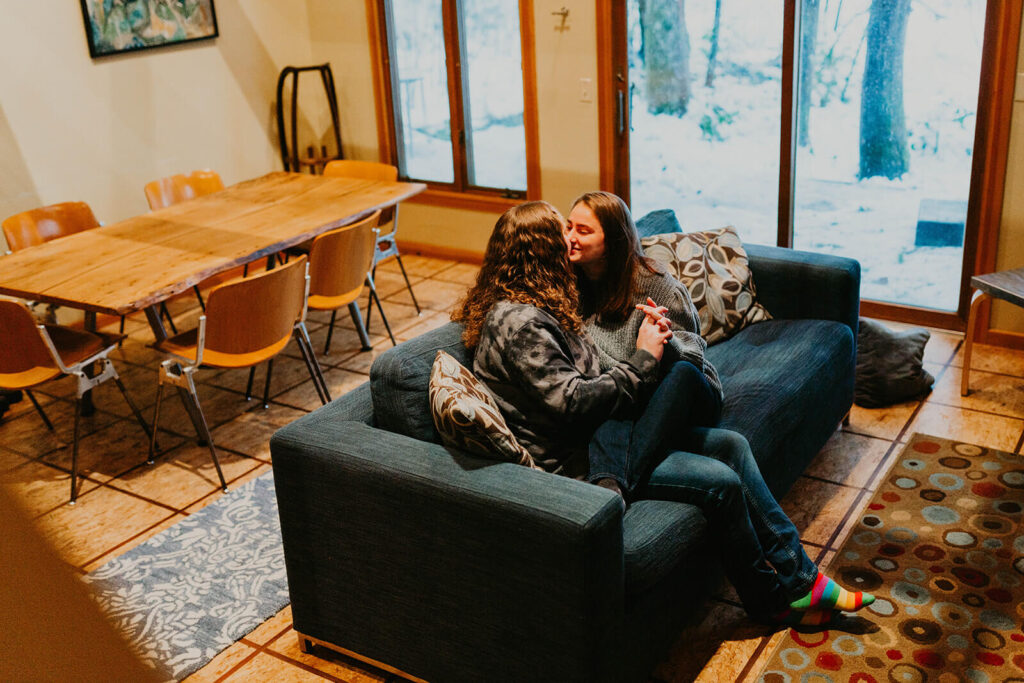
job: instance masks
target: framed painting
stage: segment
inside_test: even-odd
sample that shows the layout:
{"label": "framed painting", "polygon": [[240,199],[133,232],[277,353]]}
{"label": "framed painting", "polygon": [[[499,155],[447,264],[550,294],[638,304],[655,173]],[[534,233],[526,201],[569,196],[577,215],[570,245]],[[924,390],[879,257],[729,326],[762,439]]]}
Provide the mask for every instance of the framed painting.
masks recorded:
{"label": "framed painting", "polygon": [[120,53],[213,38],[218,35],[218,30],[213,0],[80,0],[91,58]]}

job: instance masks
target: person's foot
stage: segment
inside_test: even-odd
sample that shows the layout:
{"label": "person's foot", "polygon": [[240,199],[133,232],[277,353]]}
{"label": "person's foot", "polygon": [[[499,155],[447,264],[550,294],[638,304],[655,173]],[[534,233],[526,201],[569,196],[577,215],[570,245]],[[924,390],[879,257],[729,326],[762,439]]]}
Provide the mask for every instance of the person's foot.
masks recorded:
{"label": "person's foot", "polygon": [[625,502],[625,496],[619,484],[614,478],[608,477],[603,477],[592,482],[593,484],[612,491],[615,493]]}
{"label": "person's foot", "polygon": [[819,572],[814,584],[809,592],[801,598],[790,603],[789,607],[793,610],[830,609],[845,611],[855,611],[873,603],[876,599],[871,594],[858,591],[848,591],[837,584],[834,580]]}

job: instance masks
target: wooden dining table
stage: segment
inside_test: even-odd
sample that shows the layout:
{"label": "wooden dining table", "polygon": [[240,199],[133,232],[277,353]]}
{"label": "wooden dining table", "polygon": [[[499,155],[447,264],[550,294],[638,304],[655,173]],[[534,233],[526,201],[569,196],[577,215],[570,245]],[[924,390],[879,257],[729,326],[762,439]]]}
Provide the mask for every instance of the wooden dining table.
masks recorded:
{"label": "wooden dining table", "polygon": [[273,254],[306,241],[326,231],[358,220],[381,208],[391,206],[426,189],[423,183],[387,182],[283,172],[273,172],[211,194],[105,226],[63,237],[0,258],[0,294],[72,307],[91,313],[123,315],[144,309],[158,342],[166,336],[156,307],[161,302],[219,273]]}

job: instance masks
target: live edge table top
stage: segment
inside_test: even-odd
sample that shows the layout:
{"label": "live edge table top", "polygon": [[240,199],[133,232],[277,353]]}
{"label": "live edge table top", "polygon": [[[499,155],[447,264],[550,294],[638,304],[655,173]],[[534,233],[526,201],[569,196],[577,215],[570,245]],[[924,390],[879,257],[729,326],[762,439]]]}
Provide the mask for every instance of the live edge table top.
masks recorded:
{"label": "live edge table top", "polygon": [[288,248],[417,194],[426,188],[422,183],[387,182],[275,172],[205,196],[110,225],[78,233],[0,257],[0,294],[59,304],[90,311],[120,315],[146,308],[231,268]]}
{"label": "live edge table top", "polygon": [[1024,307],[1024,267],[1012,270],[1002,271],[971,277],[971,286],[988,294],[994,298],[1005,300],[1019,306]]}

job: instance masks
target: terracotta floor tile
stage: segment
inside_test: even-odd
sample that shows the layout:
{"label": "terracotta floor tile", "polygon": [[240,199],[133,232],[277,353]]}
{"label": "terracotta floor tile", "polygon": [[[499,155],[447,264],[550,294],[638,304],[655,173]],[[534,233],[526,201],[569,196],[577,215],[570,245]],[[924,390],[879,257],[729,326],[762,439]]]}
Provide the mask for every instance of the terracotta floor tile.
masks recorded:
{"label": "terracotta floor tile", "polygon": [[264,622],[245,637],[246,640],[257,645],[263,645],[292,628],[292,622],[291,605],[288,605],[271,618]]}
{"label": "terracotta floor tile", "polygon": [[442,326],[450,322],[450,314],[446,312],[425,312],[415,324],[407,328],[396,334],[397,339],[401,342],[409,340],[427,332]]}
{"label": "terracotta floor tile", "polygon": [[[450,312],[454,306],[466,293],[468,288],[465,284],[447,282],[436,280],[427,280],[414,285],[414,289],[418,303],[422,309],[444,312]],[[388,297],[384,297],[386,303],[392,301],[409,305],[413,304],[408,290],[403,289]]]}
{"label": "terracotta floor tile", "polygon": [[[421,313],[417,313],[416,309],[413,305],[400,303],[390,300],[384,300],[383,308],[393,332],[397,334],[413,325],[423,316],[429,314],[429,310],[424,309]],[[376,306],[374,306],[370,318],[370,330],[377,334],[387,334],[382,323]],[[350,316],[346,314],[342,319],[339,314],[338,324],[354,330],[354,324]],[[364,306],[362,310],[364,323],[366,318]]]}
{"label": "terracotta floor tile", "polygon": [[[370,379],[365,375],[335,368],[325,369],[324,376],[330,396],[333,400]],[[318,408],[322,405],[312,382],[307,382],[295,388],[279,395],[272,400],[277,403],[308,411]]]}
{"label": "terracotta floor tile", "polygon": [[268,649],[330,676],[353,683],[382,683],[388,679],[389,674],[376,668],[319,646],[314,648],[314,653],[306,654],[301,651],[295,632],[290,630],[269,644]]}
{"label": "terracotta floor tile", "polygon": [[[107,483],[114,488],[141,496],[175,509],[182,509],[221,487],[209,449],[187,442],[158,456],[153,465],[144,465],[131,470]],[[258,461],[238,455],[224,449],[218,449],[218,457],[225,479],[230,482],[262,464]]]}
{"label": "terracotta floor tile", "polygon": [[228,478],[228,493],[226,494],[220,489],[216,488],[191,504],[183,511],[189,514],[192,514],[200,510],[207,505],[217,500],[225,495],[230,495],[232,491],[242,486],[250,481],[271,471],[271,465],[264,463],[259,463],[256,467],[246,472],[234,479]]}
{"label": "terracotta floor tile", "polygon": [[835,531],[842,523],[847,511],[857,498],[858,489],[841,486],[801,476],[780,503],[783,509],[794,523],[800,532],[801,539],[827,547]]}
{"label": "terracotta floor tile", "polygon": [[475,264],[463,263],[457,263],[433,275],[433,279],[441,280],[449,282],[454,282],[469,287],[475,284],[480,270],[480,266]]}
{"label": "terracotta floor tile", "polygon": [[[286,355],[282,353],[273,359],[273,366],[271,374],[270,396],[272,397],[309,380],[310,373],[305,361],[298,357]],[[250,371],[248,367],[215,371],[209,371],[210,375],[203,377],[201,370],[199,382],[243,394],[246,390]],[[260,403],[263,396],[267,371],[267,363],[261,363],[256,368],[252,388],[252,404]],[[294,347],[294,341],[287,348]],[[300,352],[295,348],[296,356]]]}
{"label": "terracotta floor tile", "polygon": [[63,559],[74,566],[80,566],[176,514],[169,510],[107,487],[100,487],[84,493],[73,506],[64,505],[38,518],[36,523]]}
{"label": "terracotta floor tile", "polygon": [[306,411],[300,410],[271,402],[269,409],[263,409],[261,405],[255,405],[248,411],[212,431],[214,443],[228,445],[234,450],[253,457],[269,461],[270,457],[269,441],[275,431],[304,415]]}
{"label": "terracotta floor tile", "polygon": [[[200,404],[207,423],[211,430],[224,423],[241,415],[252,407],[252,403],[246,401],[242,394],[201,383],[197,388]],[[170,430],[194,440],[197,435],[175,387],[166,386],[159,421],[162,435],[163,430]],[[259,393],[262,397],[262,386]],[[152,419],[151,415],[147,418]]]}
{"label": "terracotta floor tile", "polygon": [[[407,285],[396,265],[395,269],[379,267],[373,281],[377,292],[381,298],[385,299],[398,292],[407,290]],[[419,284],[426,281],[422,276],[409,272],[406,266],[410,282],[415,291]],[[360,308],[365,311],[369,288],[365,288],[360,299]]]}
{"label": "terracotta floor tile", "polygon": [[[144,463],[148,456],[149,438],[135,420],[122,420],[81,439],[79,446],[78,465],[79,471],[100,482],[104,482]],[[70,471],[72,464],[72,450],[70,446],[43,456],[44,461]],[[162,450],[170,449],[181,443],[183,438],[172,433],[161,432],[158,437],[158,445]]]}
{"label": "terracotta floor tile", "polygon": [[[449,268],[453,262],[451,260],[412,254],[401,254],[402,265],[410,279],[417,277],[432,277]],[[382,272],[397,273],[401,278],[401,272],[398,260],[393,258],[382,262],[378,265],[378,275]]]}
{"label": "terracotta floor tile", "polygon": [[0,446],[0,477],[2,477],[2,473],[10,469],[29,462],[32,459],[16,452]]}
{"label": "terracotta floor tile", "polygon": [[973,369],[970,374],[970,393],[965,397],[961,396],[962,367],[950,367],[937,380],[927,402],[998,414],[1010,417],[1024,418],[1024,377],[995,374]]}
{"label": "terracotta floor tile", "polygon": [[244,661],[257,655],[259,651],[240,641],[222,651],[205,666],[183,679],[183,683],[213,683]]}
{"label": "terracotta floor tile", "polygon": [[[31,516],[36,516],[68,503],[70,499],[70,473],[37,460],[32,462],[24,461],[21,465],[0,474],[0,481],[11,489]],[[80,496],[97,487],[97,482],[81,477],[78,481],[78,495]]]}
{"label": "terracotta floor tile", "polygon": [[931,337],[926,344],[923,356],[924,361],[941,364],[949,364],[956,354],[963,341],[963,335],[959,333],[944,332],[932,329],[931,331]]}
{"label": "terracotta floor tile", "polygon": [[1024,420],[1005,417],[940,405],[928,402],[922,408],[906,433],[907,440],[913,432],[918,432],[1004,450],[1013,451],[1024,429]]}
{"label": "terracotta floor tile", "polygon": [[891,446],[892,441],[837,430],[807,468],[803,474],[854,487],[867,487],[873,473]]}
{"label": "terracotta floor tile", "polygon": [[[357,333],[354,329],[336,324],[332,337],[331,345],[328,354],[323,354],[328,330],[327,325],[310,332],[310,338],[317,359],[324,364],[330,364],[335,357],[345,357],[353,352],[361,350],[362,346]],[[379,320],[379,315],[375,315],[371,323],[371,329],[369,335],[371,345],[376,345],[386,341],[390,344],[385,331]],[[299,350],[291,344],[288,353],[294,357],[301,358]]]}
{"label": "terracotta floor tile", "polygon": [[360,351],[341,358],[334,362],[335,366],[344,369],[355,372],[363,373],[368,375],[373,362],[380,355],[392,347],[390,342],[375,345],[372,350],[364,352]]}
{"label": "terracotta floor tile", "polygon": [[271,681],[278,683],[287,683],[322,682],[326,678],[307,670],[289,661],[285,661],[267,653],[263,652],[246,662],[237,670],[222,680],[232,682]]}
{"label": "terracotta floor tile", "polygon": [[[972,370],[980,370],[1024,377],[1024,351],[1020,350],[975,343],[972,352]],[[961,346],[951,364],[958,367],[963,367],[964,348]]]}
{"label": "terracotta floor tile", "polygon": [[[0,422],[0,440],[6,448],[33,458],[66,446],[69,452],[73,439],[74,413],[75,407],[73,402],[59,400],[46,403],[43,408],[54,427],[54,431],[47,430],[40,416],[34,411],[24,413],[18,417]],[[81,418],[80,431],[80,438],[85,437],[112,424],[119,419],[116,416],[101,410],[97,410],[92,416]]]}
{"label": "terracotta floor tile", "polygon": [[891,440],[895,440],[909,420],[920,402],[912,401],[884,408],[868,409],[855,405],[851,407],[850,424],[844,427],[845,431]]}

